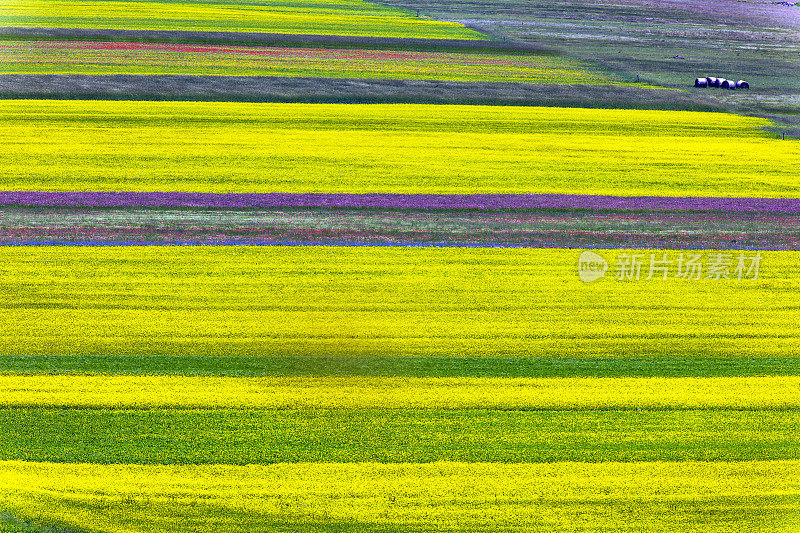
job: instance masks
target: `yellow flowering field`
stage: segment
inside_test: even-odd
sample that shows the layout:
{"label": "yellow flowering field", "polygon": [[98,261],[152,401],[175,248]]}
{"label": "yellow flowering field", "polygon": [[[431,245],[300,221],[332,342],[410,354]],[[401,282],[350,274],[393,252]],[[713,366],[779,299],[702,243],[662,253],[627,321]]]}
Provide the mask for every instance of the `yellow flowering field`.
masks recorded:
{"label": "yellow flowering field", "polygon": [[770,124],[766,119],[715,113],[660,111],[483,106],[376,105],[170,102],[0,100],[0,133],[5,143],[0,157],[0,178],[6,191],[116,191],[399,193],[562,193],[675,196],[800,197],[796,171],[800,166],[798,144],[779,140],[760,130]]}
{"label": "yellow flowering field", "polygon": [[407,11],[361,0],[338,0],[334,2],[323,2],[315,0],[294,0],[290,2],[278,0],[248,0],[207,2],[194,0],[184,0],[180,2],[149,0],[134,1],[70,0],[11,0],[0,5],[0,26],[18,27],[93,28],[135,30],[174,30],[347,35],[428,38],[482,39],[480,34],[459,24],[419,18]]}
{"label": "yellow flowering field", "polygon": [[[800,257],[794,252],[763,252],[758,279],[646,279],[646,266],[640,281],[608,278],[585,284],[578,276],[578,250],[554,249],[280,246],[141,247],[137,246],[81,247],[0,247],[0,274],[4,290],[0,294],[0,353],[8,355],[248,355],[261,356],[334,355],[547,356],[580,357],[721,356],[798,356],[797,316]],[[596,250],[610,257],[611,251]]]}
{"label": "yellow flowering field", "polygon": [[701,378],[479,378],[303,377],[259,378],[164,376],[82,376],[58,375],[17,376],[1,375],[0,380],[0,407],[126,408],[371,408],[602,409],[795,409],[800,407],[800,376]]}
{"label": "yellow flowering field", "polygon": [[346,464],[312,463],[238,466],[220,465],[174,465],[170,466],[33,463],[0,461],[0,504],[7,512],[0,520],[21,522],[35,516],[37,523],[116,533],[139,531],[158,532],[184,530],[216,532],[293,531],[305,530],[326,531],[562,531],[715,532],[746,531],[794,532],[800,516],[800,462],[788,461],[718,463],[692,462],[495,464],[437,462],[426,464]]}
{"label": "yellow flowering field", "polygon": [[[798,244],[800,148],[765,117],[706,112],[451,105],[136,101],[167,96],[157,87],[193,98],[351,101],[339,89],[363,101],[407,99],[431,86],[430,101],[503,101],[533,101],[543,89],[554,102],[714,108],[714,95],[638,84],[639,72],[609,72],[565,55],[498,43],[464,24],[483,26],[472,5],[447,21],[433,21],[415,7],[354,0],[0,0],[0,72],[7,78],[0,110],[0,350],[0,533],[488,532],[796,533],[800,527],[800,254]],[[72,100],[108,85],[120,101]],[[14,99],[33,90],[60,100]],[[635,274],[619,257],[641,261]],[[224,80],[202,76],[273,76]]]}

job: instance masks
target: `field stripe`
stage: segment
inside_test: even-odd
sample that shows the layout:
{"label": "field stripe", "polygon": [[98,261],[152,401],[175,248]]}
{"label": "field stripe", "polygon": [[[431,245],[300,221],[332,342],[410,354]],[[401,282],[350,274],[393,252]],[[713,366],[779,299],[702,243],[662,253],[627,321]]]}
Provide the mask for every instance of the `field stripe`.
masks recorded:
{"label": "field stripe", "polygon": [[0,409],[0,460],[15,460],[83,463],[238,464],[313,462],[411,462],[454,461],[520,463],[570,461],[590,462],[679,461],[740,461],[800,459],[800,446],[795,433],[800,424],[800,411],[677,410],[673,411],[521,411],[406,409],[216,410],[134,410],[60,409]]}
{"label": "field stripe", "polygon": [[263,245],[476,246],[499,247],[705,249],[744,250],[795,250],[800,248],[800,203],[797,199],[624,197],[552,194],[530,195],[288,194],[244,194],[105,192],[28,192],[0,191],[0,244],[13,245]]}
{"label": "field stripe", "polygon": [[407,79],[367,79],[283,76],[146,75],[4,74],[0,76],[0,99],[25,99],[163,101],[250,102],[375,104],[380,103],[521,106],[552,106],[590,108],[647,109],[705,111],[719,112],[723,110],[720,102],[691,93],[636,85],[602,85],[582,84],[562,85],[513,82],[411,80]]}
{"label": "field stripe", "polygon": [[655,249],[800,250],[800,215],[781,215],[694,212],[645,213],[641,212],[541,210],[521,212],[487,211],[474,212],[445,210],[329,207],[312,209],[286,207],[269,209],[137,208],[94,208],[90,210],[73,208],[0,207],[0,245],[272,245],[461,246],[563,248],[651,248]]}
{"label": "field stripe", "polygon": [[0,463],[0,500],[9,515],[55,521],[100,531],[172,531],[189,526],[198,531],[286,531],[304,529],[319,531],[430,531],[433,525],[440,531],[496,531],[500,530],[557,531],[604,528],[616,531],[663,532],[795,531],[800,512],[800,462],[792,461],[726,463],[606,463],[502,464],[437,462],[429,464],[341,464],[309,463],[262,466],[191,465],[159,466],[32,463],[10,461]]}
{"label": "field stripe", "polygon": [[[649,250],[621,252],[635,254],[644,262],[639,279],[616,279],[613,253],[596,249],[610,263],[607,277],[587,284],[578,277],[579,250],[514,248],[277,247],[0,247],[0,309],[0,354],[19,356],[99,355],[116,356],[157,355],[363,356],[638,357],[785,357],[798,355],[797,312],[800,256],[792,252],[762,252],[758,278],[735,276],[736,258],[731,254],[728,279],[687,279],[676,277],[678,256],[674,251],[668,279],[647,274],[651,255],[660,260],[663,254]],[[714,256],[702,253],[706,265]]]}
{"label": "field stripe", "polygon": [[[159,30],[176,38],[191,36],[198,38],[221,31],[228,36],[237,32],[312,33],[319,34],[427,38],[480,39],[482,35],[457,23],[439,21],[416,17],[407,10],[357,0],[339,1],[332,3],[303,0],[296,0],[290,3],[272,0],[227,2],[175,2],[165,1],[131,2],[96,1],[88,4],[79,1],[61,0],[16,0],[12,9],[0,12],[0,26],[21,28],[16,33],[45,35],[56,33],[75,35],[80,27],[87,30],[82,35],[109,36],[124,34],[119,30],[151,30],[150,35],[159,35]],[[30,27],[43,28],[39,32],[31,31]]]}
{"label": "field stripe", "polygon": [[[280,33],[216,31],[162,30],[132,30],[99,28],[51,27],[10,27],[0,27],[0,34],[5,40],[82,41],[126,43],[190,43],[204,45],[276,46],[284,47],[349,48],[414,50],[468,52],[528,53],[558,55],[559,53],[551,48],[515,40],[511,41],[486,40],[486,36],[469,29],[466,35],[455,35],[448,38],[438,37],[401,37],[354,35],[338,35],[298,33]],[[464,26],[454,25],[450,28],[459,28]]]}
{"label": "field stripe", "polygon": [[721,378],[460,378],[274,377],[252,378],[167,376],[6,376],[0,376],[0,407],[124,408],[433,408],[456,409],[475,408],[498,409],[794,409],[800,407],[800,376]]}
{"label": "field stripe", "polygon": [[413,210],[510,212],[548,210],[567,210],[629,212],[691,212],[769,214],[800,214],[800,198],[693,197],[645,196],[619,196],[576,194],[486,194],[308,193],[221,193],[106,191],[7,191],[0,191],[0,206],[9,207],[93,208],[146,208],[251,209],[307,208]]}
{"label": "field stripe", "polygon": [[796,357],[625,357],[555,357],[449,356],[342,356],[229,356],[207,355],[200,356],[46,355],[4,355],[0,360],[0,373],[21,375],[60,374],[147,375],[222,376],[238,377],[291,376],[456,377],[560,378],[577,377],[709,377],[800,376],[800,358]]}
{"label": "field stripe", "polygon": [[404,79],[561,84],[634,85],[568,57],[517,52],[513,55],[498,53],[466,53],[390,50],[375,50],[352,48],[239,47],[173,43],[165,44],[27,40],[23,41],[0,41],[0,72],[7,74],[161,75],[286,76],[363,79]]}
{"label": "field stripe", "polygon": [[[43,100],[0,100],[0,133],[6,141],[0,157],[0,178],[6,191],[103,191],[247,193],[559,194],[594,192],[599,195],[798,198],[800,191],[794,178],[800,159],[795,143],[783,141],[764,131],[772,123],[762,118],[695,112],[488,106],[363,105],[190,102]],[[715,164],[717,179],[708,180],[708,169]]]}

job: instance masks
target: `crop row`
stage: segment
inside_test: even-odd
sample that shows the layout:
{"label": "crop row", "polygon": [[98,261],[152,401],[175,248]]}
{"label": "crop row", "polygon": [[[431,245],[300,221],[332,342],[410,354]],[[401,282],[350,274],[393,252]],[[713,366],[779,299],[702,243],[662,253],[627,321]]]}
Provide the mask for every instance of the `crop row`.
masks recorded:
{"label": "crop row", "polygon": [[[790,252],[762,252],[757,280],[751,273],[737,280],[735,253],[701,251],[698,256],[709,269],[717,255],[730,261],[725,278],[677,277],[678,251],[595,250],[610,261],[608,277],[586,284],[578,277],[579,250],[560,249],[237,246],[193,247],[64,247],[0,247],[0,308],[0,353],[7,355],[250,355],[273,356],[323,355],[542,356],[579,357],[618,356],[797,356],[798,255]],[[614,279],[625,254],[642,262],[640,279]],[[660,271],[647,280],[651,258],[662,262],[665,252],[673,264],[666,280]]]}
{"label": "crop row", "polygon": [[191,102],[140,102],[7,100],[0,102],[0,132],[5,144],[0,159],[0,177],[7,191],[116,191],[427,193],[583,193],[627,195],[682,196],[796,197],[800,194],[794,175],[800,164],[800,154],[793,143],[774,139],[758,129],[770,123],[764,119],[712,113],[474,106],[263,104]]}
{"label": "crop row", "polygon": [[311,530],[318,531],[550,531],[601,530],[655,532],[795,531],[800,512],[800,464],[796,461],[734,462],[685,462],[512,464],[435,462],[427,464],[345,464],[313,463],[237,466],[215,465],[117,465],[36,463],[9,461],[0,463],[0,505],[6,510],[0,519],[8,523],[34,523],[109,532],[136,531],[161,532],[181,530],[238,532]]}
{"label": "crop row", "polygon": [[[792,215],[692,212],[647,213],[620,211],[579,211],[545,210],[510,213],[501,210],[467,211],[408,209],[344,209],[332,207],[305,209],[286,207],[267,209],[202,209],[115,208],[71,209],[0,207],[0,244],[65,244],[200,245],[341,244],[354,245],[530,247],[583,248],[668,248],[794,250],[800,249],[800,216]],[[23,196],[0,193],[0,203],[4,196]],[[27,192],[28,199],[36,196]]]}
{"label": "crop row", "polygon": [[343,354],[322,356],[292,355],[266,357],[257,355],[243,357],[205,354],[201,358],[194,355],[179,356],[171,355],[4,355],[0,360],[0,373],[22,375],[59,374],[159,375],[254,377],[273,376],[311,376],[482,377],[532,378],[605,377],[735,377],[758,376],[800,376],[800,357],[750,357],[742,355],[730,358],[697,355],[689,357],[656,356],[642,357],[580,355],[573,357],[526,356],[514,357],[495,355],[488,357],[484,355],[469,356],[462,353],[458,356],[360,356]]}
{"label": "crop row", "polygon": [[0,460],[18,460],[84,463],[239,464],[303,462],[412,462],[453,461],[513,463],[570,461],[591,462],[614,461],[731,461],[800,459],[800,446],[795,435],[800,423],[800,411],[667,410],[663,411],[527,411],[404,409],[157,410],[135,410],[0,408]]}
{"label": "crop row", "polygon": [[122,408],[334,408],[529,409],[795,409],[800,407],[800,376],[705,378],[474,378],[316,377],[251,378],[164,376],[91,376],[79,375],[31,376],[1,375],[0,380],[0,407]]}
{"label": "crop row", "polygon": [[360,0],[339,0],[332,2],[313,0],[220,1],[208,2],[193,0],[179,2],[150,0],[146,1],[99,1],[85,2],[70,0],[15,0],[11,5],[0,10],[0,27],[100,28],[107,29],[248,32],[298,34],[377,36],[398,37],[481,39],[481,35],[456,23],[435,21],[417,17],[407,11]]}
{"label": "crop row", "polygon": [[70,214],[66,209],[83,209],[87,218],[95,209],[133,209],[137,208],[182,209],[226,210],[230,211],[280,209],[294,210],[329,209],[361,211],[386,211],[399,212],[428,211],[449,215],[458,212],[499,214],[543,211],[575,216],[588,215],[592,211],[602,211],[605,216],[623,212],[630,216],[647,216],[641,212],[652,211],[652,216],[664,216],[673,212],[702,212],[709,217],[769,217],[800,214],[800,198],[696,197],[647,197],[580,194],[423,194],[371,193],[359,194],[337,193],[231,193],[225,194],[189,192],[77,191],[6,191],[0,191],[0,204],[13,216],[14,208],[55,208],[55,212],[39,211],[37,215],[54,217],[56,212]]}
{"label": "crop row", "polygon": [[307,77],[416,79],[466,81],[480,81],[573,84],[618,84],[622,82],[597,71],[592,71],[576,60],[558,56],[510,55],[339,49],[275,48],[183,45],[179,44],[62,42],[53,41],[0,42],[0,72],[10,74],[93,74],[180,75],[294,76]]}

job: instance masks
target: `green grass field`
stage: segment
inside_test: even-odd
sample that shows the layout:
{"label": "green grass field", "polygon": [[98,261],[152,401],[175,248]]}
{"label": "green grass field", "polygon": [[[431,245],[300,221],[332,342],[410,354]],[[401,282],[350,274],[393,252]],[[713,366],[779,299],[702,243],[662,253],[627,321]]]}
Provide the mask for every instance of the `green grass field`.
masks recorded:
{"label": "green grass field", "polygon": [[462,0],[389,0],[390,4],[421,10],[428,15],[446,20],[480,21],[480,27],[495,35],[548,46],[565,51],[570,55],[601,64],[614,71],[666,86],[691,87],[695,76],[723,76],[738,79],[747,78],[755,89],[797,89],[797,71],[800,66],[796,28],[800,16],[794,6],[777,6],[769,1],[747,3],[723,0],[713,6],[701,0],[686,0],[679,3],[659,1],[654,2],[597,0],[579,8],[571,0],[549,0],[535,4],[520,0],[493,0],[489,2],[466,2]]}
{"label": "green grass field", "polygon": [[717,113],[626,110],[467,106],[208,103],[204,102],[117,102],[0,100],[0,132],[6,143],[0,158],[0,177],[6,190],[162,191],[225,192],[560,193],[679,196],[799,197],[800,189],[796,176],[800,155],[795,143],[785,142],[760,130],[770,124],[768,120]]}
{"label": "green grass field", "polygon": [[214,32],[251,32],[268,33],[433,38],[481,39],[482,35],[459,24],[417,18],[415,13],[360,0],[347,0],[332,2],[301,0],[182,1],[134,1],[15,0],[0,7],[0,27],[94,28],[136,30],[180,30]]}
{"label": "green grass field", "polygon": [[357,356],[344,354],[323,356],[293,355],[264,357],[258,355],[233,357],[220,355],[189,356],[151,355],[5,355],[0,361],[0,374],[19,375],[58,374],[155,375],[255,377],[280,376],[351,376],[378,377],[385,376],[430,377],[528,377],[532,378],[575,377],[724,377],[800,375],[800,357],[758,357],[740,356],[729,358],[698,355],[671,357],[667,356],[619,357],[577,355],[573,357],[499,356],[429,356],[367,355]]}
{"label": "green grass field", "polygon": [[739,461],[800,459],[800,445],[794,437],[800,421],[798,411],[755,410],[563,411],[525,411],[413,409],[211,410],[175,410],[37,409],[0,409],[0,457],[13,460],[84,463],[191,464],[245,464],[311,462],[357,462],[424,463],[436,461],[458,461],[510,463],[634,461]]}

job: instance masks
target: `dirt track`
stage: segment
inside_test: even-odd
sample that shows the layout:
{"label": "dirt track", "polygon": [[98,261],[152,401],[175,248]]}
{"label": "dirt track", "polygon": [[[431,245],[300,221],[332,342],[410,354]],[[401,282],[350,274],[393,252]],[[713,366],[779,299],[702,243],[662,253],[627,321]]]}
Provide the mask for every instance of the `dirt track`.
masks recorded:
{"label": "dirt track", "polygon": [[412,80],[379,80],[279,77],[220,76],[53,75],[0,75],[0,98],[117,99],[288,102],[401,103],[434,103],[548,105],[579,107],[608,107],[654,109],[721,110],[721,105],[701,96],[676,91],[633,87],[582,85],[555,86],[518,83],[480,82],[455,82]]}

